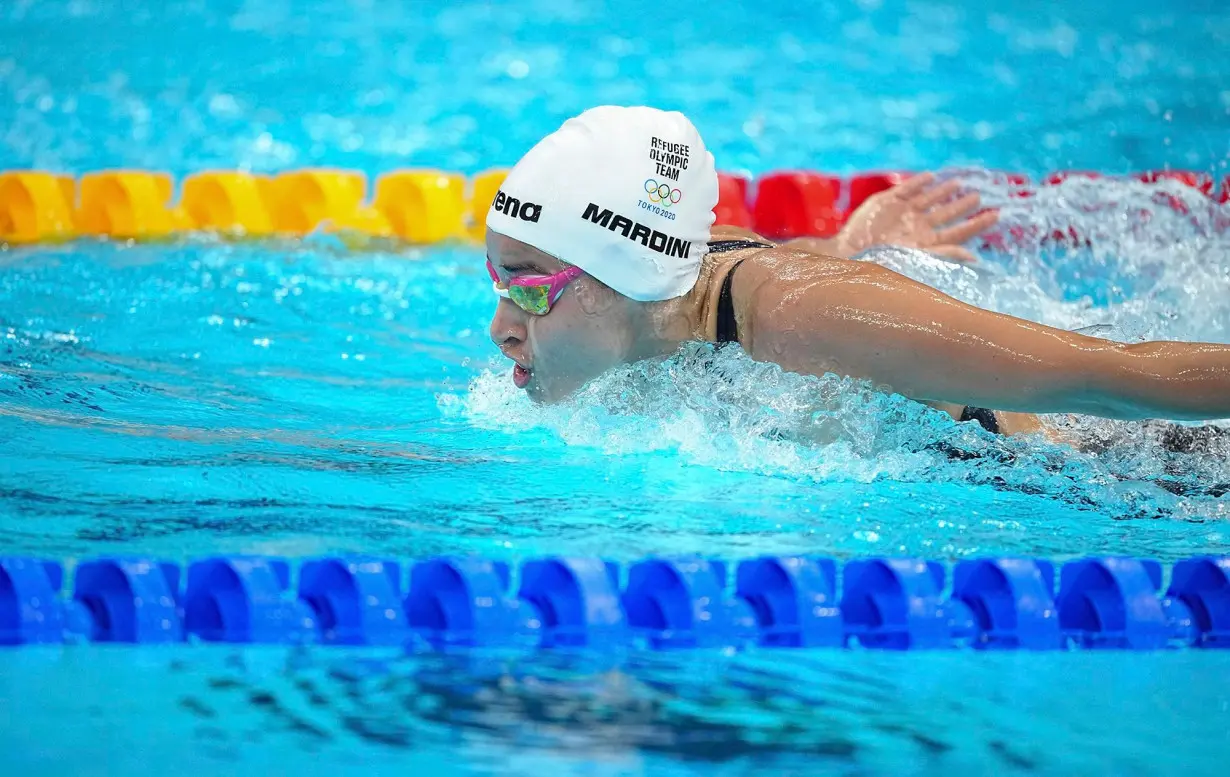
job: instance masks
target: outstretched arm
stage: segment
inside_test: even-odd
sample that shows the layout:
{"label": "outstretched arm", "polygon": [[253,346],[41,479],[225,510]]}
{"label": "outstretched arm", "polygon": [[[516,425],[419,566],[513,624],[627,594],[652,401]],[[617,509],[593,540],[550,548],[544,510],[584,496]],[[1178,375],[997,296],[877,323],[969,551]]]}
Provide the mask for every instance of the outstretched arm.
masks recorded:
{"label": "outstretched arm", "polygon": [[1120,419],[1161,418],[1196,420],[1230,417],[1230,346],[1205,343],[1153,342],[1128,345],[1069,332],[973,307],[874,264],[824,261],[779,250],[740,273],[750,311],[744,344],[754,358],[773,360],[789,370],[817,374],[828,372],[866,378],[911,398],[1026,412],[1075,412]]}

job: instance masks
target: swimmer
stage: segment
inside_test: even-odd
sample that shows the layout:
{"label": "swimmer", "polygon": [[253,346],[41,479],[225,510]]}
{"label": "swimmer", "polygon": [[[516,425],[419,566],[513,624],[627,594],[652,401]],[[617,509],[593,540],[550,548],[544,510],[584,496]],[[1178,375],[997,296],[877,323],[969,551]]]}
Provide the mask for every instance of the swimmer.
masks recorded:
{"label": "swimmer", "polygon": [[500,299],[489,330],[492,341],[515,363],[511,379],[535,401],[556,402],[618,364],[670,355],[684,342],[738,343],[753,359],[773,362],[794,373],[856,377],[1003,434],[1040,431],[1036,413],[1078,413],[1117,419],[1205,420],[1230,417],[1230,346],[1208,343],[1146,342],[1129,345],[1057,329],[971,306],[873,263],[847,259],[873,245],[892,244],[923,249],[958,260],[974,259],[960,244],[996,222],[995,212],[968,217],[980,205],[976,193],[955,198],[957,182],[937,184],[931,174],[918,175],[867,200],[834,240],[805,239],[778,245],[747,231],[713,225],[718,183],[714,162],[695,127],[681,114],[648,108],[603,106],[584,112],[538,143],[513,167],[487,214],[487,268]]}

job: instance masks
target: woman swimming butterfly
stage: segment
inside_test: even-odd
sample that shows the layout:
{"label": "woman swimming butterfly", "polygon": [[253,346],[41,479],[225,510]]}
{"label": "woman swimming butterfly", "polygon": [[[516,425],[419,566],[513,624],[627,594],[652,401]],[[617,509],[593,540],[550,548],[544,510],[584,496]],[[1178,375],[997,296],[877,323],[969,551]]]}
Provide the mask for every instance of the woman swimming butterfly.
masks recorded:
{"label": "woman swimming butterfly", "polygon": [[937,184],[931,175],[919,175],[868,200],[833,241],[808,239],[777,245],[745,230],[713,226],[718,184],[714,161],[694,126],[682,114],[641,107],[602,106],[569,120],[531,149],[510,172],[487,215],[487,268],[501,297],[489,330],[492,340],[514,363],[512,381],[537,401],[556,401],[618,364],[671,354],[684,342],[739,343],[750,356],[798,373],[870,379],[876,386],[943,409],[960,420],[975,420],[992,431],[1025,432],[1039,428],[1031,413],[1078,413],[1120,419],[1204,420],[1230,417],[1230,345],[1148,341],[1129,345],[1054,328],[972,306],[875,264],[843,258],[880,243],[920,248],[960,260],[973,257],[959,244],[996,222],[994,212],[967,218],[979,206],[976,193],[954,199],[957,183]]}

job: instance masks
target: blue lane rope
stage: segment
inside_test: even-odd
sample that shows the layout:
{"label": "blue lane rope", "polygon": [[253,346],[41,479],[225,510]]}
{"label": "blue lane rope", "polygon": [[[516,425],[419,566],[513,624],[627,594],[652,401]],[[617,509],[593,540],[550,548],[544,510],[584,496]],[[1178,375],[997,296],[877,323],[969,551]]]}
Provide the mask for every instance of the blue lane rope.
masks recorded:
{"label": "blue lane rope", "polygon": [[396,561],[368,558],[328,558],[305,561],[296,569],[286,559],[240,556],[202,559],[186,566],[148,558],[101,558],[77,563],[70,594],[61,562],[0,556],[0,645],[82,642],[171,643],[186,642],[376,645],[423,644],[441,648],[521,646],[531,648],[810,648],[862,647],[895,650],[967,648],[1049,650],[1073,648],[1147,650],[1175,647],[1230,648],[1230,557],[1194,557],[1174,564],[1168,589],[1161,594],[1163,569],[1155,560],[1113,557],[1080,559],[1063,565],[1056,593],[1054,564],[1034,558],[995,558],[959,562],[950,575],[942,563],[917,559],[873,558],[847,562],[840,571],[835,560],[816,557],[767,557],[741,561],[733,571],[725,562],[703,558],[649,558],[626,566],[594,558],[544,558],[513,565],[479,558],[433,558],[405,567]]}

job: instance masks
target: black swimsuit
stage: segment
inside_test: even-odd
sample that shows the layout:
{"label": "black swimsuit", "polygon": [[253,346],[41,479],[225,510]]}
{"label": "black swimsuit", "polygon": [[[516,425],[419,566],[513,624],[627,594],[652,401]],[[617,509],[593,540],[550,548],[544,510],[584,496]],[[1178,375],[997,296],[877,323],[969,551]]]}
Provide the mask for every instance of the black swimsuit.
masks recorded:
{"label": "black swimsuit", "polygon": [[[738,342],[738,327],[733,305],[732,285],[735,272],[744,259],[739,259],[732,266],[726,276],[720,292],[717,308],[717,317],[716,340],[719,346],[733,342]],[[963,422],[976,421],[987,431],[997,435],[1000,431],[997,418],[994,412],[988,409],[966,406],[959,420]],[[748,240],[726,240],[710,242],[707,249],[710,254],[755,248],[771,248],[771,245]]]}
{"label": "black swimsuit", "polygon": [[997,435],[1000,431],[997,418],[994,411],[988,409],[969,406],[964,407],[959,422],[965,422],[973,420],[978,422],[985,430]]}

